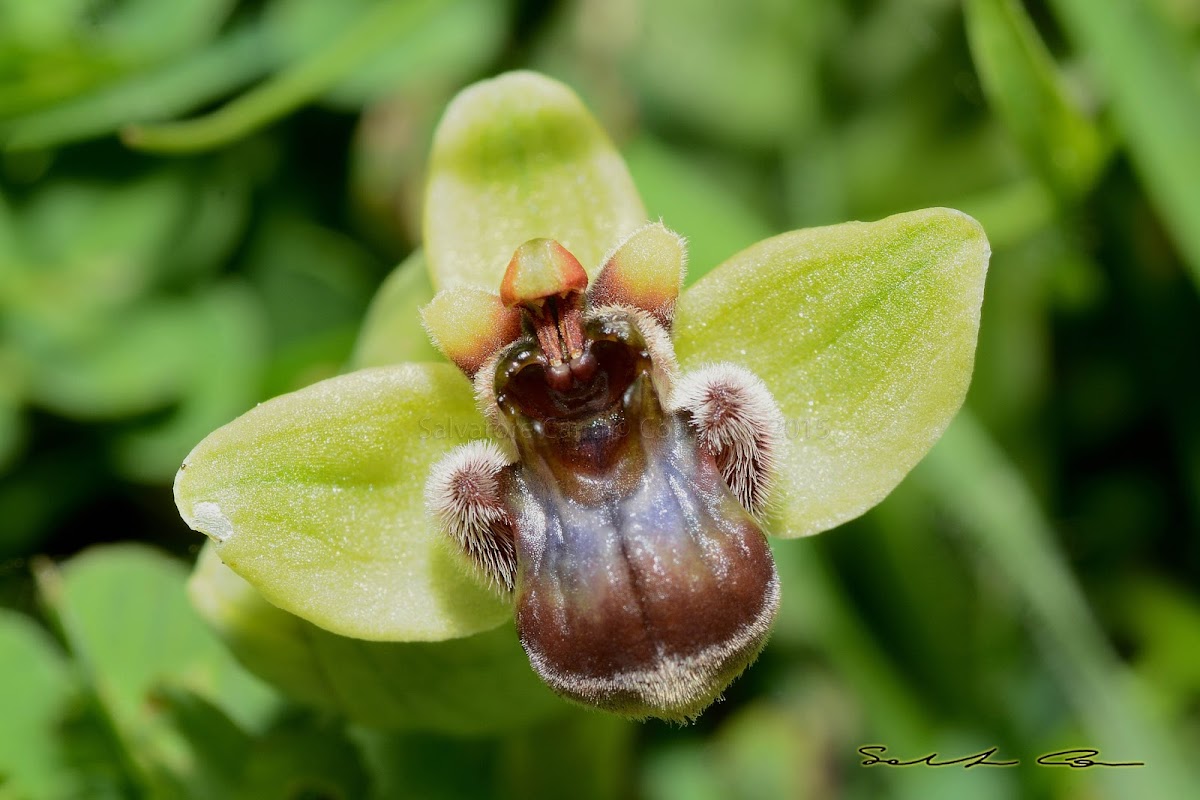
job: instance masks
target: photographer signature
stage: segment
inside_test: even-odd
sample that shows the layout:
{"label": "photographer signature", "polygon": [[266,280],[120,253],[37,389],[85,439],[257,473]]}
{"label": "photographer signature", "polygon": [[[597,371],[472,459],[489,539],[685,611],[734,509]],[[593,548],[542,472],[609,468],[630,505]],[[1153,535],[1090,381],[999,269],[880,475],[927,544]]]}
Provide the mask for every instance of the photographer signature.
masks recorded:
{"label": "photographer signature", "polygon": [[[1012,767],[1020,764],[1019,760],[991,760],[999,748],[995,747],[976,753],[949,760],[938,760],[939,754],[935,752],[920,758],[906,761],[895,758],[882,758],[888,748],[884,745],[863,745],[857,751],[867,759],[860,763],[864,766],[882,765],[900,767],[918,766],[941,767],[961,765],[965,768],[980,766]],[[1144,762],[1113,762],[1094,760],[1099,754],[1099,750],[1088,748],[1079,748],[1057,751],[1039,756],[1035,763],[1042,766],[1081,769],[1095,767],[1127,767],[1144,766]]]}

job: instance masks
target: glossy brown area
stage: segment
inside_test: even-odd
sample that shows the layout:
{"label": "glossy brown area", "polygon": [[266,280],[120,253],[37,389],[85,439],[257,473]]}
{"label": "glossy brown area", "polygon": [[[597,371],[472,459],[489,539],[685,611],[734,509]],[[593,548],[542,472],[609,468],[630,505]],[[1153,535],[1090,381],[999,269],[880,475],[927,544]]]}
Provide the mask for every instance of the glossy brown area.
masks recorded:
{"label": "glossy brown area", "polygon": [[513,420],[522,459],[504,487],[517,518],[517,622],[522,641],[534,665],[551,686],[571,698],[631,715],[677,718],[698,713],[756,656],[764,641],[777,601],[777,580],[771,555],[760,527],[731,494],[711,456],[700,448],[685,421],[664,411],[648,377],[652,366],[638,335],[627,327],[610,326],[589,331],[599,367],[592,380],[558,393],[542,378],[536,352],[516,348],[498,372],[497,389],[501,407]]}

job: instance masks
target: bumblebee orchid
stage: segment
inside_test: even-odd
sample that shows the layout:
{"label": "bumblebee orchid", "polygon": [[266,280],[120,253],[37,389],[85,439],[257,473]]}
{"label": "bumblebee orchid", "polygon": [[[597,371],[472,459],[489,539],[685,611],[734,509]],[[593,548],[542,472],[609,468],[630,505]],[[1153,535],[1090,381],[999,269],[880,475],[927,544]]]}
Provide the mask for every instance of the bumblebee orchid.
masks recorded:
{"label": "bumblebee orchid", "polygon": [[431,338],[473,381],[481,410],[496,426],[515,459],[490,442],[471,442],[451,452],[433,470],[426,495],[430,510],[486,581],[514,597],[517,631],[535,670],[554,690],[573,700],[631,716],[681,719],[699,713],[760,653],[779,605],[779,580],[757,517],[764,513],[782,415],[761,380],[733,364],[712,365],[680,380],[668,331],[683,272],[683,241],[659,223],[636,231],[606,259],[592,288],[580,263],[558,242],[539,238],[522,244],[506,268],[498,296],[471,289],[445,290],[424,312]]}
{"label": "bumblebee orchid", "polygon": [[[425,214],[425,259],[436,295],[421,297],[414,262],[388,283],[371,311],[359,351],[376,364],[264,403],[203,440],[188,457],[175,483],[177,505],[190,526],[209,535],[221,560],[275,605],[342,636],[393,642],[445,642],[482,633],[513,619],[532,668],[556,692],[574,701],[635,718],[691,719],[711,703],[763,648],[782,593],[765,534],[791,538],[817,533],[859,515],[880,501],[932,446],[961,405],[971,374],[989,248],[979,224],[957,211],[933,209],[862,223],[787,233],[753,245],[684,289],[685,240],[647,216],[621,158],[573,92],[533,73],[512,73],[469,87],[451,104],[435,135]],[[446,363],[390,363],[419,334],[415,306]]]}

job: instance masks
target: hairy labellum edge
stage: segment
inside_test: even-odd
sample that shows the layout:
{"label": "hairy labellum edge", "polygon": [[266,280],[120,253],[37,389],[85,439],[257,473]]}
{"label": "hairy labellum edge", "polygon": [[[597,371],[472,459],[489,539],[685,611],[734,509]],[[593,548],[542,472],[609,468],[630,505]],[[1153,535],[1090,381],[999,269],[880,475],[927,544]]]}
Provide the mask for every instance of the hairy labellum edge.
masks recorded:
{"label": "hairy labellum edge", "polygon": [[556,672],[545,656],[523,640],[522,644],[534,669],[543,680],[560,695],[581,704],[640,720],[652,717],[677,722],[690,722],[721,696],[725,689],[753,663],[766,645],[780,602],[781,595],[778,574],[769,583],[760,614],[731,639],[707,647],[698,653],[682,657],[665,655],[653,666],[643,669],[620,672],[604,678]]}

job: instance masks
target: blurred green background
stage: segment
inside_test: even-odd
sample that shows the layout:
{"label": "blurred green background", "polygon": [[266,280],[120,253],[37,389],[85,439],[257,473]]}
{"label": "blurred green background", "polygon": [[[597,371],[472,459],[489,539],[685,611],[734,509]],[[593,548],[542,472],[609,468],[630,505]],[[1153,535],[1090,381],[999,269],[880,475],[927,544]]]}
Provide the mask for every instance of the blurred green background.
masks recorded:
{"label": "blurred green background", "polygon": [[[1200,740],[1200,0],[560,0],[343,0],[0,0],[0,797],[352,797],[935,798],[1185,798],[1200,782],[1193,754]],[[761,660],[695,726],[635,725],[574,711],[493,738],[379,731],[287,700],[236,666],[186,601],[182,584],[201,542],[177,517],[168,486],[185,453],[206,434],[259,401],[340,371],[370,298],[388,272],[418,244],[423,168],[433,125],[450,97],[465,84],[510,68],[537,68],[574,86],[620,145],[651,213],[690,238],[692,279],[755,240],[786,230],[945,204],[976,215],[994,244],[975,377],[966,408],[936,449],[884,503],[861,519],[814,539],[774,543],[786,597],[777,629]],[[961,756],[996,746],[1020,768],[863,768],[857,747],[876,742],[898,757]],[[1070,747],[1098,747],[1110,761],[1146,761],[1145,768],[1039,768],[1036,756]]]}

